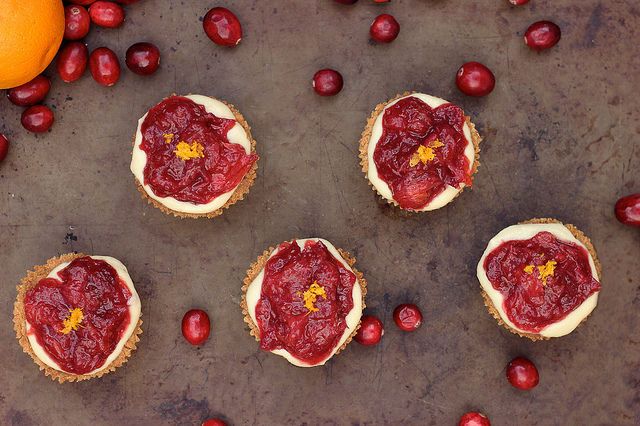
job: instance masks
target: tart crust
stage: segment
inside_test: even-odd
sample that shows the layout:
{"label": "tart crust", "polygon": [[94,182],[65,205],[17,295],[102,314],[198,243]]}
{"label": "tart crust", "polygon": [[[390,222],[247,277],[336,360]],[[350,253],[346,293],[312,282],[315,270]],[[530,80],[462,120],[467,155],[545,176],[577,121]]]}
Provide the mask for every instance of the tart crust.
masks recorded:
{"label": "tart crust", "polygon": [[18,294],[14,306],[14,317],[13,319],[16,336],[24,352],[30,355],[33,360],[45,374],[53,380],[61,383],[87,380],[96,377],[100,377],[115,370],[126,362],[136,348],[139,341],[139,337],[142,332],[142,320],[139,318],[136,328],[125,344],[119,355],[105,368],[95,373],[78,375],[57,370],[47,365],[39,359],[33,350],[28,340],[26,332],[26,321],[24,307],[24,301],[27,291],[36,286],[39,281],[44,278],[55,268],[62,263],[69,262],[87,255],[80,253],[70,253],[49,259],[46,264],[36,266],[26,274],[17,287]]}
{"label": "tart crust", "polygon": [[[142,184],[138,179],[134,177],[136,186],[142,197],[150,204],[167,214],[182,218],[199,218],[204,217],[209,218],[213,218],[222,214],[230,206],[243,199],[250,189],[253,184],[257,174],[258,159],[252,166],[235,189],[232,195],[223,206],[211,212],[198,214],[182,212],[170,209],[158,201],[150,197],[146,192]],[[251,133],[251,129],[244,117],[233,105],[220,99],[232,112],[236,120],[244,129],[251,144],[251,152],[256,153],[256,142]],[[134,133],[132,144],[135,150],[135,145],[136,133]],[[170,96],[178,96],[174,94]]]}
{"label": "tart crust", "polygon": [[[361,167],[369,186],[382,200],[403,210],[414,213],[422,213],[422,211],[404,209],[393,199],[390,200],[380,194],[374,185],[370,181],[367,176],[369,167],[368,154],[368,148],[374,124],[379,114],[383,112],[387,105],[398,99],[411,95],[418,92],[412,91],[407,91],[392,98],[385,102],[380,103],[376,106],[368,119],[365,127],[361,135],[359,146],[359,154]],[[480,145],[482,138],[471,121],[470,117],[465,115],[465,119],[466,123],[469,127],[471,135],[471,142],[473,143],[475,154],[470,176],[473,177],[476,173],[480,164],[479,158],[480,150]],[[458,197],[464,190],[466,186],[455,195],[454,199]]]}
{"label": "tart crust", "polygon": [[[594,247],[590,239],[585,234],[572,224],[565,224],[558,220],[551,218],[533,218],[518,224],[541,224],[556,223],[564,225],[572,234],[572,235],[586,247],[594,262],[598,276],[599,281],[602,275],[601,265]],[[503,321],[498,311],[493,304],[490,298],[481,286],[481,292],[485,306],[489,312],[496,320],[500,325],[512,333],[529,339],[533,341],[544,340],[549,340],[550,338],[538,334],[522,332],[511,327]],[[578,326],[579,327],[584,323],[591,314],[590,314],[582,320]]]}
{"label": "tart crust", "polygon": [[[250,335],[254,337],[258,343],[260,340],[260,334],[258,326],[253,321],[249,313],[246,298],[247,290],[252,282],[264,268],[271,254],[275,249],[275,247],[270,247],[261,254],[250,266],[243,281],[242,292],[242,297],[240,305],[244,318],[244,322],[248,325]],[[351,268],[356,276],[358,282],[360,286],[362,295],[362,309],[365,310],[365,299],[367,291],[367,284],[362,273],[353,266],[357,261],[350,253],[339,248],[337,250],[341,256]],[[348,338],[337,350],[332,357],[338,354],[345,349],[347,345],[351,342],[361,325],[361,320]]]}

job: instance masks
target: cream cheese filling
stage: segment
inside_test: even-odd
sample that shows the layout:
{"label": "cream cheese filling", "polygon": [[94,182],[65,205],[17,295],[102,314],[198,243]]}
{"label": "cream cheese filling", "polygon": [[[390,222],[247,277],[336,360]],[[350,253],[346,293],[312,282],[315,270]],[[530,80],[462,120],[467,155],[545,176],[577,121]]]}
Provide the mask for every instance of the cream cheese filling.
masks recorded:
{"label": "cream cheese filling", "polygon": [[[101,260],[105,261],[115,269],[119,277],[126,284],[131,296],[128,302],[129,308],[130,321],[114,350],[107,358],[102,366],[84,375],[94,374],[107,368],[118,356],[122,351],[126,343],[137,327],[141,311],[141,305],[140,300],[126,267],[119,261],[112,257],[91,255],[91,259]],[[31,324],[25,320],[27,337],[32,348],[37,357],[45,364],[50,367],[59,371],[67,372],[58,365],[56,361],[51,358],[45,348],[39,344],[34,333],[31,333]],[[47,276],[47,278],[61,279],[57,273],[68,266],[71,262],[64,262],[52,270]]]}
{"label": "cream cheese filling", "polygon": [[[352,291],[353,307],[347,315],[345,319],[346,323],[346,328],[338,343],[324,360],[315,364],[310,364],[295,357],[284,349],[279,349],[270,351],[285,358],[292,364],[301,367],[311,367],[323,365],[327,362],[348,339],[359,324],[363,309],[362,292],[357,276]],[[246,293],[246,300],[249,314],[254,324],[258,325],[255,309],[261,296],[262,285],[264,278],[264,267],[249,286]],[[354,271],[343,258],[335,247],[329,241],[319,238],[296,239],[296,241],[300,248],[303,249],[306,241],[318,241],[322,242],[332,255],[348,270],[352,272]],[[270,258],[279,252],[279,246],[271,253]]]}
{"label": "cream cheese filling", "polygon": [[[395,100],[386,105],[384,109],[378,115],[373,125],[367,153],[368,157],[368,178],[379,194],[388,200],[393,201],[393,195],[391,190],[387,183],[379,177],[377,168],[373,157],[375,149],[381,138],[383,131],[382,122],[384,114],[388,108],[394,105],[399,101],[411,97],[415,97],[423,101],[432,108],[436,108],[449,102],[440,98],[421,93],[414,93]],[[429,211],[441,208],[453,200],[460,191],[464,188],[465,184],[461,183],[459,188],[457,188],[447,185],[444,191],[438,195],[419,211]],[[466,121],[463,126],[463,131],[467,144],[464,153],[465,157],[469,160],[469,168],[468,172],[471,173],[475,159],[475,148],[472,141],[471,131]]]}
{"label": "cream cheese filling", "polygon": [[[511,322],[503,308],[504,298],[500,292],[494,288],[489,279],[484,268],[485,259],[492,251],[506,241],[521,240],[528,240],[540,232],[547,231],[560,240],[572,243],[584,248],[588,254],[589,263],[593,277],[599,280],[597,270],[593,259],[586,246],[572,235],[569,229],[559,223],[544,223],[540,224],[520,224],[507,227],[490,240],[477,266],[477,276],[483,289],[489,297],[504,322],[510,327],[522,333],[531,333],[521,329]],[[571,333],[593,310],[597,304],[599,292],[595,292],[563,319],[547,326],[537,334],[546,337],[560,337]]]}
{"label": "cream cheese filling", "polygon": [[[180,201],[171,196],[167,197],[161,197],[156,195],[148,184],[144,184],[144,170],[147,163],[147,153],[140,148],[142,141],[142,136],[141,127],[147,115],[146,113],[138,121],[138,125],[135,138],[132,158],[130,168],[136,179],[143,187],[148,196],[174,211],[192,214],[204,214],[212,212],[222,207],[230,198],[237,188],[237,185],[234,189],[216,197],[206,204],[197,204],[190,202]],[[229,107],[221,101],[202,95],[186,95],[185,97],[205,107],[206,111],[220,118],[236,120],[235,116]],[[251,154],[251,142],[244,128],[236,121],[234,127],[229,131],[227,135],[229,142],[241,145],[247,154]]]}

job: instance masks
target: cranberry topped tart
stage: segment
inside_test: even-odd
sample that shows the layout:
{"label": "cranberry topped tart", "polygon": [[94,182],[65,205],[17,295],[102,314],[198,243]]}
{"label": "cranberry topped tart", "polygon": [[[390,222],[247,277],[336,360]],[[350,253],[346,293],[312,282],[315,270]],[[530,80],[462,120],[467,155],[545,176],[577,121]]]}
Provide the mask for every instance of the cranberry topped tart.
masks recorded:
{"label": "cranberry topped tart", "polygon": [[386,201],[405,210],[418,212],[438,209],[449,203],[466,187],[472,185],[472,178],[478,167],[479,146],[481,138],[470,120],[459,107],[439,98],[425,94],[407,92],[377,106],[372,113],[362,134],[359,148],[362,167],[373,189]]}
{"label": "cranberry topped tart", "polygon": [[140,300],[126,268],[122,263],[112,257],[77,254],[68,254],[48,260],[45,265],[37,266],[22,279],[14,307],[14,327],[20,344],[46,375],[60,382],[85,380],[109,373],[125,363],[135,348],[141,333],[141,307]]}
{"label": "cranberry topped tart", "polygon": [[515,334],[535,340],[547,339],[567,335],[589,316],[597,304],[601,286],[600,281],[601,269],[594,247],[588,238],[572,224],[565,225],[553,219],[533,219],[526,222],[505,228],[490,241],[477,267],[477,275],[481,285],[483,298],[489,311],[500,324]]}
{"label": "cranberry topped tart", "polygon": [[250,327],[250,332],[260,343],[260,348],[286,358],[291,363],[300,367],[310,367],[323,365],[334,355],[343,350],[357,332],[365,304],[366,282],[361,273],[354,268],[355,259],[346,252],[336,248],[328,241],[318,238],[308,238],[283,242],[278,247],[267,250],[250,267],[244,280],[242,301],[241,305],[245,321]]}
{"label": "cranberry topped tart", "polygon": [[223,210],[243,198],[250,188],[256,176],[257,164],[256,144],[251,135],[249,126],[242,115],[231,105],[207,96],[197,95],[177,96],[173,95],[163,100],[147,112],[139,121],[135,137],[131,165],[131,170],[135,177],[138,189],[149,202],[166,213],[181,217],[214,217],[222,214]]}

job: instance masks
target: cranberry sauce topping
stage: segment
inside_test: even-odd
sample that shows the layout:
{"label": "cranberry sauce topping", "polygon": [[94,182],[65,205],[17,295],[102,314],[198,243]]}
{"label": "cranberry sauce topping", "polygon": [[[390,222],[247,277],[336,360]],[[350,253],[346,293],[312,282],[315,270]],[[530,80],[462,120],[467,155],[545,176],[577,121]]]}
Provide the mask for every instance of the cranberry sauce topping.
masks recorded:
{"label": "cranberry sauce topping", "polygon": [[140,147],[147,155],[147,162],[144,169],[144,183],[149,185],[155,194],[160,197],[172,197],[180,201],[201,204],[209,203],[215,198],[234,189],[238,185],[257,159],[256,153],[246,154],[244,147],[230,142],[227,135],[235,124],[235,120],[220,118],[206,111],[204,107],[185,97],[174,96],[164,100],[150,110],[141,127],[142,141]]}
{"label": "cranberry sauce topping", "polygon": [[39,281],[36,286],[27,292],[24,303],[26,319],[31,326],[29,333],[34,335],[37,341],[62,370],[75,374],[86,374],[102,366],[108,357],[113,352],[131,320],[127,304],[132,294],[126,285],[119,277],[115,269],[105,261],[82,256],[74,260],[58,273],[59,278],[45,278]]}
{"label": "cranberry sauce topping", "polygon": [[389,185],[394,199],[403,209],[418,210],[426,207],[434,198],[445,190],[447,185],[457,188],[462,184],[471,185],[470,161],[463,153],[469,142],[464,135],[463,129],[465,118],[463,111],[457,106],[447,103],[433,109],[417,97],[411,96],[399,101],[385,110],[382,120],[383,133],[376,145],[373,156],[379,177]]}
{"label": "cranberry sauce topping", "polygon": [[268,260],[265,266],[261,295],[256,307],[256,315],[260,333],[260,344],[262,349],[269,351],[283,348],[296,358],[308,364],[316,364],[326,359],[338,344],[346,328],[346,317],[353,307],[352,289],[356,281],[355,275],[333,256],[322,242],[309,240],[302,251],[296,241],[282,243],[279,247],[279,251]]}
{"label": "cranberry sauce topping", "polygon": [[561,320],[580,305],[590,296],[600,290],[600,284],[592,274],[587,250],[575,243],[560,240],[548,232],[540,232],[529,240],[515,240],[504,242],[486,256],[484,266],[487,276],[493,287],[504,296],[503,308],[507,316],[518,328],[527,332],[538,333],[548,326]]}

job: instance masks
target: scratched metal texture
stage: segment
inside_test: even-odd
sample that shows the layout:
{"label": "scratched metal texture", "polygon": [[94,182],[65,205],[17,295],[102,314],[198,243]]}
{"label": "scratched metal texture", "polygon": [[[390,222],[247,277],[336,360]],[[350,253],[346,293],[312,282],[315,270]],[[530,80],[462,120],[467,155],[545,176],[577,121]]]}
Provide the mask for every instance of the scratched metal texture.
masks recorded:
{"label": "scratched metal texture", "polygon": [[[224,2],[144,0],[127,8],[127,21],[120,30],[93,29],[87,41],[91,49],[105,44],[122,56],[130,44],[144,40],[155,42],[163,53],[160,71],[146,79],[125,70],[115,88],[100,88],[87,73],[78,83],[64,85],[50,68],[54,87],[45,103],[55,108],[56,122],[50,133],[34,136],[20,128],[20,109],[0,98],[0,126],[13,142],[9,156],[0,166],[0,264],[3,270],[0,291],[0,425],[195,425],[210,416],[222,416],[234,425],[453,425],[466,410],[480,409],[497,425],[640,425],[640,232],[617,223],[611,210],[617,197],[640,190],[640,104],[638,93],[640,6],[633,0],[532,0],[528,6],[513,9],[506,0],[396,0],[383,7],[364,0],[349,8],[329,0],[227,1],[242,21],[246,36],[235,50],[217,47],[205,37],[200,21],[207,9]],[[350,346],[323,368],[301,369],[260,350],[244,326],[238,305],[245,269],[266,248],[291,237],[321,236],[355,255],[369,285],[366,309],[386,322],[386,335],[377,347]],[[61,385],[45,377],[17,344],[11,322],[15,286],[28,268],[70,250],[115,256],[127,265],[142,299],[144,331],[139,347],[126,365],[100,379]],[[142,202],[129,169],[131,141],[138,117],[163,97],[174,92],[207,94],[235,103],[252,126],[260,157],[258,178],[248,197],[214,220],[179,220]],[[569,337],[532,343],[502,330],[484,309],[474,270],[487,241],[503,227],[533,217],[554,217],[577,225],[594,240],[605,273],[599,306],[587,322]],[[357,156],[358,138],[373,106],[400,92],[413,89],[433,94],[462,105],[484,136],[480,169],[473,187],[445,208],[427,214],[405,215],[378,201],[361,173]],[[453,82],[458,66],[468,60],[479,60],[495,70],[498,85],[490,96],[477,100],[460,95]],[[550,51],[538,55],[524,46],[521,35],[529,24],[540,19],[553,19],[564,29],[561,43]],[[505,379],[504,366],[516,354],[533,358],[541,373],[541,385],[529,392],[515,391]],[[201,347],[191,347],[180,335],[182,313],[195,306],[208,310],[213,324],[211,339]],[[387,46],[368,42],[368,23],[382,11],[394,14],[402,26],[399,38]],[[345,89],[329,100],[313,94],[310,81],[316,69],[333,66],[345,76]],[[423,310],[426,322],[418,332],[402,333],[390,318],[395,304],[415,301]]]}

